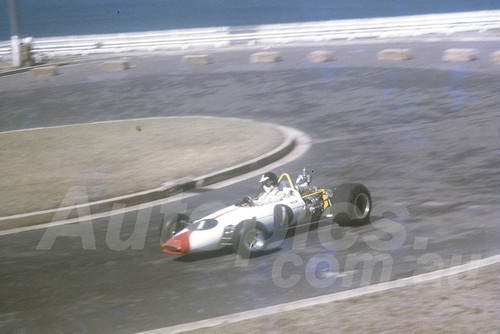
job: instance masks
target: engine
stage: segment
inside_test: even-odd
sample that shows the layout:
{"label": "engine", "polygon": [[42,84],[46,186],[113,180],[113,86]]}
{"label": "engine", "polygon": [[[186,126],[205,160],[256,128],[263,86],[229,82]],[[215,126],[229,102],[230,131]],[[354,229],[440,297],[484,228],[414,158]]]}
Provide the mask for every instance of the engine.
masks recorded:
{"label": "engine", "polygon": [[321,194],[318,194],[304,198],[306,205],[307,210],[311,213],[311,216],[313,220],[319,219],[323,213],[323,209],[324,201]]}
{"label": "engine", "polygon": [[311,214],[311,219],[314,221],[319,219],[323,213],[324,209],[324,201],[322,193],[318,193],[318,188],[311,185],[312,179],[312,175],[307,173],[306,168],[303,168],[302,174],[298,176],[295,184],[296,188],[300,193],[304,200],[306,204],[306,208]]}

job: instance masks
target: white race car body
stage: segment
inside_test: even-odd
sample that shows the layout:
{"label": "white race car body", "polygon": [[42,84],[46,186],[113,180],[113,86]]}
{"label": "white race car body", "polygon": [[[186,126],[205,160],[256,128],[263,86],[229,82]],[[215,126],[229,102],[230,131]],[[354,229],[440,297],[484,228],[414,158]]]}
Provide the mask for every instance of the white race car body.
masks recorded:
{"label": "white race car body", "polygon": [[335,192],[310,186],[311,176],[306,174],[305,169],[294,184],[288,173],[283,173],[277,180],[278,187],[284,194],[281,200],[268,204],[258,205],[251,198],[246,198],[239,204],[229,206],[193,222],[184,214],[172,214],[166,217],[160,230],[160,242],[163,252],[178,255],[194,252],[216,250],[230,245],[239,254],[246,257],[254,253],[266,249],[271,243],[285,237],[287,231],[295,226],[318,221],[328,208],[330,212],[326,217],[331,217],[340,224],[362,224],[369,223],[369,217],[371,210],[371,197],[369,191],[362,184],[343,184],[336,188]]}
{"label": "white race car body", "polygon": [[[206,251],[219,249],[223,247],[231,245],[230,235],[237,224],[243,221],[252,219],[262,224],[266,229],[267,233],[272,234],[275,229],[275,224],[286,224],[286,228],[290,228],[302,222],[306,219],[306,204],[298,191],[288,188],[283,189],[286,195],[284,199],[278,202],[258,206],[234,205],[225,208],[208,215],[194,222],[168,240],[162,247],[165,252],[179,255],[189,252]],[[285,221],[277,222],[277,218]]]}

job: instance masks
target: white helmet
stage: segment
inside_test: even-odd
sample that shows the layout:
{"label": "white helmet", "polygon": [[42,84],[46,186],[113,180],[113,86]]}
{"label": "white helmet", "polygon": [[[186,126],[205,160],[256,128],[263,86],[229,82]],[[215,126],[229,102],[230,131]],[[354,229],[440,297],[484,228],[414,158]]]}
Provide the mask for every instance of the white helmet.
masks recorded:
{"label": "white helmet", "polygon": [[277,184],[278,179],[277,177],[274,173],[270,172],[265,172],[267,173],[263,174],[259,182],[265,186],[269,187],[278,185]]}

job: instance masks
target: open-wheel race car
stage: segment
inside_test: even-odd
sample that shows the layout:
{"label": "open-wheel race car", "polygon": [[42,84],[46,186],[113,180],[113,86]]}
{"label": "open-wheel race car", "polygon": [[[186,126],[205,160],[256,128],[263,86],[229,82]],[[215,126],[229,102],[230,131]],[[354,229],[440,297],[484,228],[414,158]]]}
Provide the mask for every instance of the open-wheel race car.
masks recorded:
{"label": "open-wheel race car", "polygon": [[[162,223],[160,231],[160,242],[162,250],[166,253],[178,255],[195,252],[215,250],[225,247],[230,247],[241,256],[246,258],[256,253],[269,249],[275,240],[282,240],[289,230],[302,225],[315,223],[322,219],[328,219],[340,225],[360,225],[369,223],[372,206],[372,201],[370,193],[364,185],[355,183],[345,183],[331,190],[316,187],[311,185],[312,177],[304,169],[294,183],[288,173],[281,174],[279,178],[272,173],[266,173],[261,180],[268,182],[267,186],[273,186],[276,201],[262,200],[265,195],[254,198],[246,197],[240,202],[217,211],[192,222],[187,215],[180,213],[175,213],[167,215]],[[263,183],[263,189],[269,190]],[[270,181],[268,176],[275,179]]]}

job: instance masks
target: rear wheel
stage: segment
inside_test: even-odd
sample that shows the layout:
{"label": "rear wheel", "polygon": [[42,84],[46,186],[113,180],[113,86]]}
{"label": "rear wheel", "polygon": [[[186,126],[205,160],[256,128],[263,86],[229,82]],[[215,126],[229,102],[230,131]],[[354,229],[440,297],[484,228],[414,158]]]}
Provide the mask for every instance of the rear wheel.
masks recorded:
{"label": "rear wheel", "polygon": [[162,245],[176,234],[181,231],[185,228],[191,223],[188,216],[183,214],[178,213],[176,214],[171,214],[165,217],[164,221],[162,223],[160,229],[160,245]]}
{"label": "rear wheel", "polygon": [[269,237],[268,233],[262,224],[256,221],[252,220],[244,221],[237,225],[234,231],[232,239],[232,247],[235,252],[239,255],[244,258],[248,258],[253,255],[264,250],[267,245]]}
{"label": "rear wheel", "polygon": [[342,226],[348,226],[370,224],[370,215],[372,208],[372,201],[370,193],[364,185],[360,184],[348,183],[350,184],[343,184],[336,188],[333,193],[332,212],[335,222]]}

